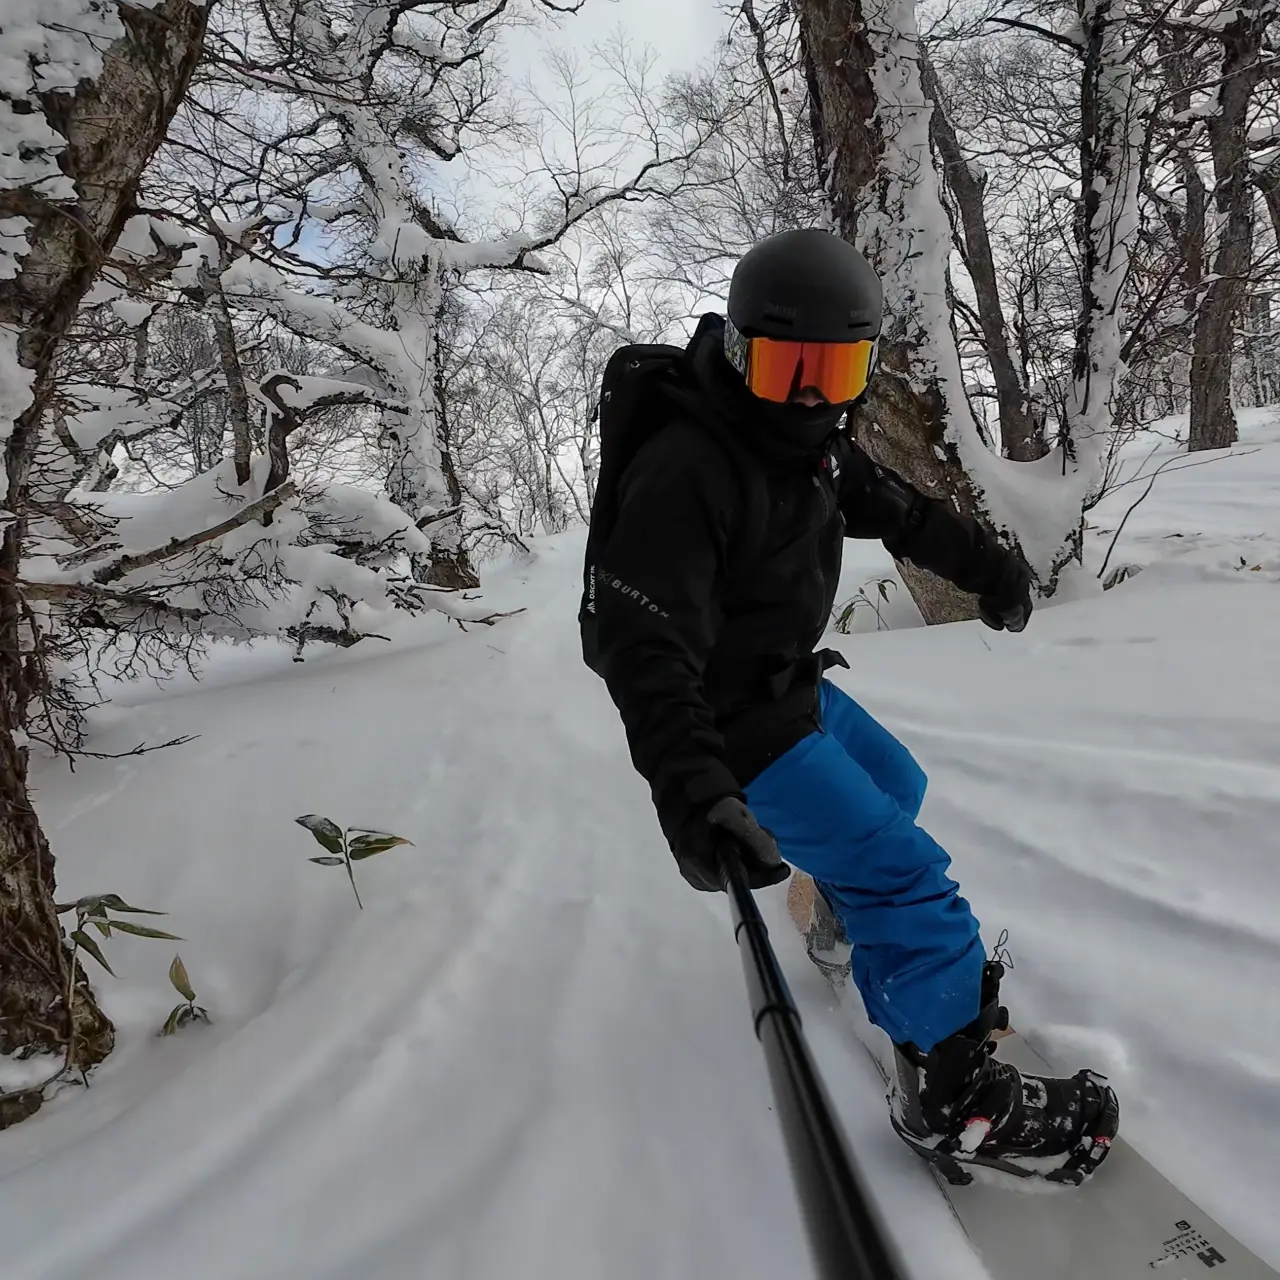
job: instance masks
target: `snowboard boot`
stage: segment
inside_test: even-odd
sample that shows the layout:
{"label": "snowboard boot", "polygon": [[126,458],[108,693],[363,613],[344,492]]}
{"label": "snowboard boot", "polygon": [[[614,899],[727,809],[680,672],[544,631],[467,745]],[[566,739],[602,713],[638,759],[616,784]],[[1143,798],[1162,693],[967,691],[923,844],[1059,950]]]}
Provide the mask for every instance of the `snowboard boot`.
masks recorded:
{"label": "snowboard boot", "polygon": [[849,979],[851,970],[851,946],[842,924],[820,884],[806,876],[793,875],[789,893],[789,908],[804,937],[808,957],[835,988],[843,987]]}
{"label": "snowboard boot", "polygon": [[1046,1078],[1022,1074],[1016,1067],[995,1058],[994,1033],[1009,1029],[1008,1013],[998,1004],[999,984],[1005,968],[999,961],[988,961],[983,970],[980,1013],[975,1020],[925,1054],[913,1045],[894,1045],[898,1084],[890,1092],[891,1116],[898,1134],[952,1183],[965,1184],[973,1180],[965,1165],[980,1165],[1023,1178],[1036,1177],[1077,1186],[1102,1163],[1118,1130],[1119,1102],[1104,1078],[1084,1069],[1071,1078]]}

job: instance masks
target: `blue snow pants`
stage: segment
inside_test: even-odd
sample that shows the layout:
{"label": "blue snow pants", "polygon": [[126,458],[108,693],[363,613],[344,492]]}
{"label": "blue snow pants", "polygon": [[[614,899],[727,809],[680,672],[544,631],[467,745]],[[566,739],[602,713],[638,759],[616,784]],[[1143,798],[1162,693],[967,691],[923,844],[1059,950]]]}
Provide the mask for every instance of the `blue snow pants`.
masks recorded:
{"label": "blue snow pants", "polygon": [[773,832],[785,859],[817,880],[853,944],[852,974],[871,1020],[899,1043],[912,1042],[924,1052],[977,1017],[984,952],[977,921],[949,875],[950,857],[915,821],[925,794],[926,776],[907,748],[843,691],[824,679],[820,698],[821,728],[775,761],[746,788],[748,802],[761,824]]}

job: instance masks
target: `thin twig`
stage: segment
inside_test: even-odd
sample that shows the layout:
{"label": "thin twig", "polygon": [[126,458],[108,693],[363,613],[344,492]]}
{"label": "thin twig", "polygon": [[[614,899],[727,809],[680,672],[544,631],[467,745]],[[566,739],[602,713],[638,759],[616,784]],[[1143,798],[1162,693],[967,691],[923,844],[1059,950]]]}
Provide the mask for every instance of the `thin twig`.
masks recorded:
{"label": "thin twig", "polygon": [[[1149,483],[1143,492],[1130,506],[1121,520],[1112,538],[1102,565],[1097,576],[1101,580],[1105,573],[1119,538],[1129,518],[1136,509],[1150,494],[1158,478],[1167,471],[1171,474],[1182,470],[1222,461],[1223,457],[1211,458],[1187,463],[1175,468],[1171,464],[1183,455],[1174,455],[1147,477],[1136,476],[1113,487],[1113,492],[1140,479],[1149,479]],[[1245,456],[1258,450],[1254,449],[1243,453],[1223,456]]]}
{"label": "thin twig", "polygon": [[[80,757],[105,760],[114,760],[143,755],[177,746],[185,745],[197,739],[201,735],[182,735],[162,743],[151,745],[143,743],[127,751],[115,752],[104,752],[90,751],[77,748],[68,749],[68,754],[74,757]],[[74,769],[74,760],[71,765]]]}

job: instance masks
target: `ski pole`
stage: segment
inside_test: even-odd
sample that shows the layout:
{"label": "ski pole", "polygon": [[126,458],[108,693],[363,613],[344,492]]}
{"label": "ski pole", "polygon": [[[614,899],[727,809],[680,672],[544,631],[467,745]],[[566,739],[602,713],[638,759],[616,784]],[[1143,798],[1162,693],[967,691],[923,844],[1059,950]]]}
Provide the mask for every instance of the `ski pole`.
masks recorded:
{"label": "ski pole", "polygon": [[805,1039],[799,1013],[771,945],[766,927],[734,852],[722,856],[721,879],[730,900],[736,940],[741,953],[755,1030],[764,1050],[774,1098],[818,1276],[823,1280],[903,1280],[905,1273],[858,1176],[842,1130]]}

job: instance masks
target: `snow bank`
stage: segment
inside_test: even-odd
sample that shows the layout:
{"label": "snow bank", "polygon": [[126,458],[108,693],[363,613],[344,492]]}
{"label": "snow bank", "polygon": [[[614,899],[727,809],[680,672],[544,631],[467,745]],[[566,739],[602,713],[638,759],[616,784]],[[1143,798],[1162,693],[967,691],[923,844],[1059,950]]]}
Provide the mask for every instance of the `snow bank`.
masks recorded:
{"label": "snow bank", "polygon": [[[1280,576],[1280,408],[1239,409],[1240,442],[1233,448],[1187,454],[1182,446],[1159,437],[1134,440],[1120,455],[1119,486],[1088,516],[1087,555],[1096,572],[1123,519],[1125,527],[1111,559],[1110,569],[1124,563],[1150,569],[1146,582],[1202,581],[1253,573],[1274,583]],[[1162,436],[1186,438],[1186,418],[1156,424]],[[1150,495],[1142,497],[1153,477]]]}

